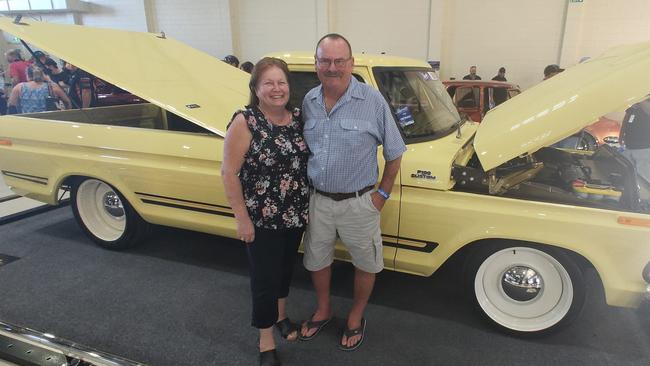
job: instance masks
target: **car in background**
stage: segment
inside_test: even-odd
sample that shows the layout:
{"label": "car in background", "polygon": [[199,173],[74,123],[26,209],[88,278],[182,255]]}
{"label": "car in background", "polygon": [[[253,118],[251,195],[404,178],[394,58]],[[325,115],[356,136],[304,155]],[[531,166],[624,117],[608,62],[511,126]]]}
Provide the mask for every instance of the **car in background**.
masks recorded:
{"label": "car in background", "polygon": [[521,91],[517,85],[509,82],[473,80],[447,80],[449,81],[442,81],[458,110],[459,114],[464,115],[469,119],[476,122],[481,122],[484,116],[488,111],[519,94]]}
{"label": "car in background", "polygon": [[606,144],[616,148],[620,147],[619,137],[621,128],[621,121],[604,116],[598,119],[598,121],[591,125],[586,127],[583,131],[590,134],[593,138],[598,146]]}
{"label": "car in background", "polygon": [[594,123],[586,127],[577,133],[560,141],[553,146],[558,148],[567,149],[587,151],[596,151],[600,146],[607,145],[617,149],[620,147],[619,137],[621,126],[621,122],[603,115]]}
{"label": "car in background", "polygon": [[120,88],[99,78],[95,78],[94,82],[97,104],[97,106],[112,106],[132,104],[146,103],[147,101]]}

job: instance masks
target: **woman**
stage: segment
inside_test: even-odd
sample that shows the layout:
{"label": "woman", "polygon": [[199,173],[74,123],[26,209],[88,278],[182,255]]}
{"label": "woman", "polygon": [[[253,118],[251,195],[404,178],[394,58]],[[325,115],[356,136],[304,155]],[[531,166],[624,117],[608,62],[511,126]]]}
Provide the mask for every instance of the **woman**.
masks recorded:
{"label": "woman", "polygon": [[7,104],[10,111],[17,113],[30,113],[43,112],[47,110],[47,98],[55,96],[62,100],[68,109],[70,105],[70,101],[61,88],[57,85],[46,81],[43,71],[37,67],[32,65],[27,68],[27,77],[28,81],[19,83],[13,88]]}
{"label": "woman", "polygon": [[254,66],[249,85],[250,91],[250,101],[245,110],[236,112],[225,136],[222,176],[226,193],[236,218],[238,236],[246,245],[249,260],[253,306],[252,325],[259,329],[260,365],[279,365],[273,334],[274,324],[284,339],[292,341],[297,339],[297,325],[291,322],[285,312],[287,298],[295,260],[308,215],[308,202],[307,161],[309,152],[302,135],[303,123],[298,110],[292,110],[289,105],[289,71],[285,62],[279,59],[266,57]]}

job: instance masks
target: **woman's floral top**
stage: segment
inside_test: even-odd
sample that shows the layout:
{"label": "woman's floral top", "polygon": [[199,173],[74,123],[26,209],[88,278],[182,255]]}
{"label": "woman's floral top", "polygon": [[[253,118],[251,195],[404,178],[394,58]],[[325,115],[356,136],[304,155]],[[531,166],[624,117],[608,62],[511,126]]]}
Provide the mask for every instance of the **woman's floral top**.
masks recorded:
{"label": "woman's floral top", "polygon": [[256,107],[247,106],[245,110],[236,113],[243,113],[252,136],[252,141],[239,175],[248,212],[255,226],[268,229],[278,229],[302,227],[306,225],[308,217],[309,189],[307,175],[307,163],[310,152],[303,138],[303,121],[298,109],[294,109],[292,120],[287,126],[276,126],[267,121],[262,112]]}

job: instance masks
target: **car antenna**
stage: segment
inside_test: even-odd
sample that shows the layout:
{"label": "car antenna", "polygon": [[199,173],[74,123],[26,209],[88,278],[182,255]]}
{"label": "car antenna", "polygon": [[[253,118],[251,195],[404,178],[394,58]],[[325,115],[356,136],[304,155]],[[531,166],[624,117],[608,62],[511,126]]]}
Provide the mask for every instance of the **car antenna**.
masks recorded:
{"label": "car antenna", "polygon": [[461,127],[463,123],[462,122],[462,116],[461,119],[456,123],[457,127],[457,129],[456,138],[459,139],[462,137],[461,131]]}

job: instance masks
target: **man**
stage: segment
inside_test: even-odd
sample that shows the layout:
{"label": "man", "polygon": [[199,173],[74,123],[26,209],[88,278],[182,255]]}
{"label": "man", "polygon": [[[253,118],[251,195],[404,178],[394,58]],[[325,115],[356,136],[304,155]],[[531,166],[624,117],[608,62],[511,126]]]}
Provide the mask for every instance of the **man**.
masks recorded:
{"label": "man", "polygon": [[70,72],[66,69],[61,69],[56,62],[52,59],[48,57],[45,61],[44,64],[48,72],[47,73],[51,81],[62,87],[65,86],[68,81],[70,76]]}
{"label": "man", "polygon": [[481,77],[476,74],[477,70],[477,66],[473,65],[474,66],[471,66],[469,70],[469,74],[464,76],[463,79],[464,80],[481,80]]}
{"label": "man", "polygon": [[638,174],[650,185],[650,97],[636,104],[627,109],[623,121],[620,135],[625,148],[623,154],[635,165]]}
{"label": "man", "polygon": [[6,58],[9,65],[8,71],[11,81],[13,87],[15,87],[18,83],[27,81],[27,77],[26,70],[29,65],[28,62],[23,60],[19,49],[11,49],[5,53]]}
{"label": "man", "polygon": [[558,74],[563,71],[565,70],[561,68],[556,64],[549,64],[551,65],[547,65],[544,69],[544,79],[542,80],[546,80]]}
{"label": "man", "polygon": [[92,75],[84,71],[69,63],[65,63],[65,67],[70,73],[68,81],[68,96],[72,103],[72,108],[80,109],[92,107],[96,105],[96,98],[94,88],[94,81]]}
{"label": "man", "polygon": [[498,74],[492,78],[492,80],[506,82],[507,80],[505,76],[506,71],[505,67],[500,67],[498,71]]}
{"label": "man", "polygon": [[30,65],[34,65],[40,68],[44,69],[43,71],[47,74],[50,75],[46,72],[49,70],[43,68],[45,67],[45,62],[48,57],[48,55],[41,51],[35,51],[32,56],[28,62]]}
{"label": "man", "polygon": [[[354,64],[350,43],[339,34],[328,34],[318,42],[315,56],[317,73],[321,84],[307,93],[302,104],[305,122],[304,135],[311,152],[308,163],[308,175],[314,189],[310,199],[309,225],[305,237],[304,265],[311,273],[318,303],[317,309],[309,321],[303,323],[300,336],[302,340],[312,339],[333,317],[330,299],[331,266],[337,234],[348,249],[355,267],[353,304],[347,318],[346,328],[338,346],[344,350],[354,350],[362,344],[366,323],[363,314],[375,282],[375,275],[383,269],[383,260],[379,214],[390,194],[401,163],[401,156],[406,148],[389,107],[379,92],[351,77]],[[382,178],[377,191],[373,189],[378,178],[377,145],[383,145],[383,155],[386,161]]]}

